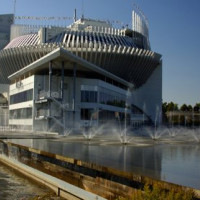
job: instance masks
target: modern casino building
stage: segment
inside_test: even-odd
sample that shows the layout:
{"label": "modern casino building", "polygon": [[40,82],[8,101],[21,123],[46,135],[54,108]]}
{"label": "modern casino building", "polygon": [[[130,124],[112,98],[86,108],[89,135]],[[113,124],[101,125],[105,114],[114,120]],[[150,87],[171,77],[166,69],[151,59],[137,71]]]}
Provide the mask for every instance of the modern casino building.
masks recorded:
{"label": "modern casino building", "polygon": [[78,19],[74,18],[74,22],[69,26],[63,27],[11,24],[11,37],[10,41],[0,52],[0,84],[6,86],[4,92],[9,92],[9,126],[21,129],[26,129],[36,131],[56,131],[61,133],[68,129],[78,129],[84,127],[97,127],[107,123],[108,124],[123,123],[126,119],[128,126],[133,126],[145,123],[151,123],[159,119],[162,101],[162,64],[161,55],[152,51],[150,46],[148,29],[148,25],[143,15],[139,12],[132,11],[132,28],[124,27],[120,29],[114,28],[109,22],[84,18]]}

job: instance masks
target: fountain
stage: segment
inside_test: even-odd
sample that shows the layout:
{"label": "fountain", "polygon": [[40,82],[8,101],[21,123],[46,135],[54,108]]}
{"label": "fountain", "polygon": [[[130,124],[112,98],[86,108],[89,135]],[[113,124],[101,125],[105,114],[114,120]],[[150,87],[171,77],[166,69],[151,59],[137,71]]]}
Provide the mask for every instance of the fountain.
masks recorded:
{"label": "fountain", "polygon": [[72,129],[70,128],[65,128],[64,131],[63,135],[65,136],[69,136],[72,132]]}
{"label": "fountain", "polygon": [[161,118],[160,114],[161,115],[159,106],[157,106],[156,109],[156,115],[154,123],[154,131],[153,128],[149,129],[146,129],[147,132],[151,139],[154,140],[154,141],[159,139],[164,133],[162,129],[160,129],[160,116]]}
{"label": "fountain", "polygon": [[127,137],[127,122],[128,108],[130,108],[130,104],[129,102],[131,95],[131,88],[128,88],[127,92],[126,93],[125,105],[124,112],[124,128],[125,129],[121,130],[120,137],[121,135],[120,140],[121,144],[126,145],[130,142],[129,141]]}
{"label": "fountain", "polygon": [[[124,110],[124,117],[121,116],[122,111],[116,112],[116,121],[114,125],[109,124],[98,126],[98,123],[95,122],[98,118],[99,110],[95,110],[91,115],[90,119],[88,123],[88,126],[79,131],[79,140],[77,141],[83,141],[83,139],[89,141],[93,140],[92,144],[93,143],[106,144],[111,144],[126,145],[133,146],[150,144],[150,145],[159,143],[164,142],[170,143],[179,142],[179,141],[183,142],[185,136],[185,141],[191,142],[192,140],[198,143],[200,143],[199,129],[195,129],[194,124],[194,110],[192,117],[193,121],[192,125],[193,131],[186,130],[187,122],[187,117],[185,114],[185,129],[181,128],[180,121],[180,114],[178,119],[178,128],[173,122],[173,113],[171,113],[170,119],[170,127],[165,127],[160,125],[161,121],[161,108],[158,106],[156,106],[155,113],[154,127],[146,127],[145,122],[147,116],[144,111],[148,110],[147,106],[144,101],[142,108],[143,108],[143,112],[141,122],[143,122],[143,127],[139,127],[133,130],[129,124],[128,120],[130,111],[130,104],[129,100],[131,93],[129,88],[126,94]],[[72,129],[64,127],[63,136],[67,138],[73,142],[78,135],[78,134],[72,134]],[[55,126],[60,124],[55,120]],[[186,138],[191,138],[187,140]],[[54,129],[54,127],[51,128]]]}
{"label": "fountain", "polygon": [[90,141],[92,139],[97,135],[100,134],[100,131],[102,127],[97,128],[99,127],[97,126],[93,126],[93,122],[94,118],[96,121],[98,114],[99,116],[99,111],[94,112],[92,113],[90,118],[89,125],[83,128],[81,132],[82,132],[82,134],[86,140]]}
{"label": "fountain", "polygon": [[126,145],[128,143],[127,138],[127,103],[125,103],[125,107],[124,118],[124,128],[125,129],[121,130],[121,135],[120,133],[121,137],[120,138],[121,144]]}
{"label": "fountain", "polygon": [[[149,176],[159,180],[168,181],[177,184],[181,184],[183,183],[182,179],[184,178],[189,186],[194,187],[199,187],[199,168],[197,164],[200,162],[198,155],[200,151],[200,129],[194,127],[194,123],[191,129],[187,127],[180,127],[179,123],[177,127],[172,120],[169,126],[161,126],[161,114],[159,106],[156,107],[155,112],[156,112],[155,117],[154,126],[147,127],[146,125],[133,130],[132,129],[128,122],[129,106],[127,101],[124,110],[124,116],[119,113],[115,113],[116,120],[100,126],[94,126],[95,114],[91,115],[90,120],[87,127],[77,134],[71,134],[73,129],[65,129],[64,134],[65,138],[56,139],[52,140],[48,139],[43,140],[34,140],[33,138],[31,145],[37,149],[40,149],[70,157],[97,164],[116,169],[141,174],[145,176]],[[28,142],[24,140],[18,141],[18,143],[23,142],[28,146]],[[178,169],[181,174],[177,173]],[[143,123],[144,121],[144,113],[143,115]],[[197,156],[194,156],[195,152]]]}
{"label": "fountain", "polygon": [[192,134],[192,135],[197,143],[200,143],[200,135],[199,137],[200,130],[198,129],[194,129],[193,127]]}
{"label": "fountain", "polygon": [[89,127],[85,128],[84,128],[82,132],[83,135],[86,140],[90,141],[94,136],[92,133],[92,132]]}
{"label": "fountain", "polygon": [[86,140],[90,141],[91,140],[96,136],[101,134],[101,132],[102,126],[98,127],[86,127],[82,129],[82,134]]}

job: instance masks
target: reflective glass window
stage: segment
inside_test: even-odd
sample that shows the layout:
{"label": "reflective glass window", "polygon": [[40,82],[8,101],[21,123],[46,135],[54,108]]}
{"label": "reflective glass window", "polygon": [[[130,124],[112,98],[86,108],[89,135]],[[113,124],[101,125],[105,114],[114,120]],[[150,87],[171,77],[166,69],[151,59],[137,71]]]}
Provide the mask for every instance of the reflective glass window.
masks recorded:
{"label": "reflective glass window", "polygon": [[97,103],[97,91],[92,91],[82,90],[81,93],[81,102],[96,103]]}
{"label": "reflective glass window", "polygon": [[32,108],[22,108],[20,109],[10,110],[9,118],[12,119],[31,119],[32,117]]}
{"label": "reflective glass window", "polygon": [[31,90],[24,91],[10,96],[10,104],[14,104],[28,101],[33,100],[33,89],[29,89]]}

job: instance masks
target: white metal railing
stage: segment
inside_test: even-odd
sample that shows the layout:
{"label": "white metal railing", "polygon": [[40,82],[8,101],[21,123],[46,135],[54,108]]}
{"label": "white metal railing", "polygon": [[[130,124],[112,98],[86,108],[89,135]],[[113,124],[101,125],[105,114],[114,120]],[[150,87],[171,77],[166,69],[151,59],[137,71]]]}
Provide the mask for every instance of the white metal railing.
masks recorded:
{"label": "white metal railing", "polygon": [[16,128],[15,128],[11,126],[0,126],[0,132],[11,131],[16,131]]}
{"label": "white metal railing", "polygon": [[43,99],[51,97],[56,98],[61,98],[61,91],[50,91],[52,92],[48,91],[42,90],[44,91],[41,91],[37,94],[36,99]]}
{"label": "white metal railing", "polygon": [[55,102],[60,108],[66,111],[73,111],[71,110],[73,109],[70,110],[69,105],[69,103],[66,103],[64,104],[57,100],[53,97],[51,96],[52,97],[48,97]]}
{"label": "white metal railing", "polygon": [[38,110],[36,115],[35,118],[36,119],[40,119],[47,118],[49,115],[49,110],[43,109],[39,109],[41,110]]}

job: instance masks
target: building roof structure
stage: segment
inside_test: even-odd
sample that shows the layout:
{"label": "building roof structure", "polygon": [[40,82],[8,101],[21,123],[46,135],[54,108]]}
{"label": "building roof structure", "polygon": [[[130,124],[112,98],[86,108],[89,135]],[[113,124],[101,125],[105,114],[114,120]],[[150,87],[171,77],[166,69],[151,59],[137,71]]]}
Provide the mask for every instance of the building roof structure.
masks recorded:
{"label": "building roof structure", "polygon": [[140,40],[143,39],[139,33],[136,34],[133,30],[127,29],[115,29],[111,27],[86,26],[86,27],[81,26],[81,30],[77,30],[77,24],[70,27],[62,29],[56,29],[56,27],[41,28],[37,33],[32,33],[19,36],[13,39],[0,53],[0,65],[1,83],[10,83],[7,77],[40,59],[51,52],[59,48],[68,51],[86,61],[95,65],[127,82],[132,83],[136,89],[138,88],[146,82],[152,73],[161,61],[161,55],[152,51],[147,47],[143,46]]}

